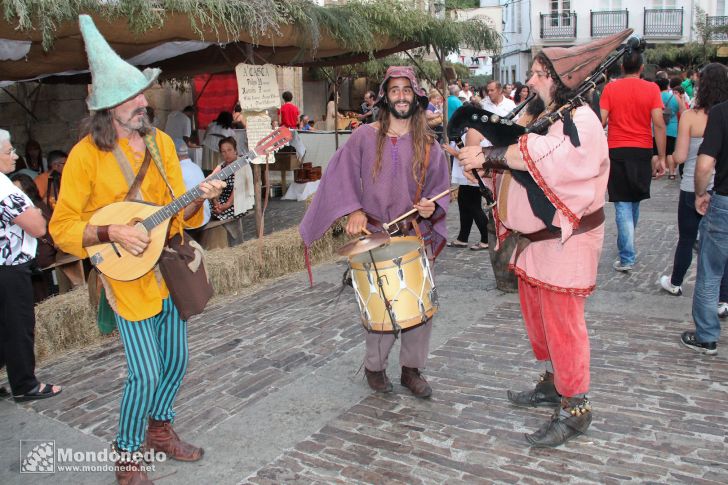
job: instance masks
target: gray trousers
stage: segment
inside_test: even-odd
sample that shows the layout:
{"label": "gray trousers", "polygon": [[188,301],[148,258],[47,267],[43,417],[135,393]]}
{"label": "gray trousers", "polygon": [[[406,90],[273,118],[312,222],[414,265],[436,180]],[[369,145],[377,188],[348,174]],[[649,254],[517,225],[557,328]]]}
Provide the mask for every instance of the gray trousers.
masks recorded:
{"label": "gray trousers", "polygon": [[[432,317],[426,323],[413,329],[401,332],[399,336],[401,342],[399,363],[403,366],[420,369],[424,368],[429,351],[429,346],[432,329]],[[394,335],[390,333],[382,333],[366,332],[366,344],[365,367],[371,371],[380,371],[387,369],[389,354],[395,341]]]}

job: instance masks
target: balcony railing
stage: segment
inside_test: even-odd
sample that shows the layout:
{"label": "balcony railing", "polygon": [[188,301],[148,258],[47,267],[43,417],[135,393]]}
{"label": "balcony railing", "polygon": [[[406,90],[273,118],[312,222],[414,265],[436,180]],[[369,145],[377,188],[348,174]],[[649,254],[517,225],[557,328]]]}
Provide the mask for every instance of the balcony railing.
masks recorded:
{"label": "balcony railing", "polygon": [[[707,27],[715,27],[724,26],[728,25],[728,16],[707,16]],[[728,33],[713,33],[710,38],[710,40],[719,41],[724,41],[728,40]]]}
{"label": "balcony railing", "polygon": [[678,38],[683,36],[683,8],[675,9],[650,9],[644,8],[644,36],[650,38]]}
{"label": "balcony railing", "polygon": [[601,37],[611,35],[622,31],[628,28],[629,16],[628,9],[623,10],[601,11],[590,11],[591,17],[591,26],[590,31],[592,37]]}
{"label": "balcony railing", "polygon": [[577,20],[576,13],[562,12],[563,13],[540,14],[540,37],[543,39],[557,39],[576,38]]}

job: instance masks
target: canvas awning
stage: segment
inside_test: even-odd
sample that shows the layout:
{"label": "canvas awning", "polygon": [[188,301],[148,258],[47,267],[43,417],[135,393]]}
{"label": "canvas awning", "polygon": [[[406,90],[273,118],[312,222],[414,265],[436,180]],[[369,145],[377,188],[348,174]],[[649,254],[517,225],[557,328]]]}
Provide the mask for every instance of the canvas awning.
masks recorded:
{"label": "canvas awning", "polygon": [[[185,77],[197,74],[231,71],[239,62],[296,66],[322,66],[353,63],[367,60],[369,56],[380,57],[420,46],[416,41],[379,37],[368,52],[357,52],[342,46],[341,42],[324,32],[319,32],[315,46],[312,40],[312,35],[296,23],[279,25],[278,31],[254,37],[242,30],[235,37],[208,29],[196,31],[188,15],[173,13],[167,16],[162,27],[134,33],[122,19],[111,21],[99,15],[92,15],[99,30],[116,52],[130,62],[141,67],[153,66],[162,68],[164,78]],[[39,30],[20,30],[5,20],[0,20],[0,85],[10,82],[44,79],[48,82],[89,82],[86,54],[77,22],[68,20],[56,27],[52,45],[48,50],[44,50],[42,34]]]}

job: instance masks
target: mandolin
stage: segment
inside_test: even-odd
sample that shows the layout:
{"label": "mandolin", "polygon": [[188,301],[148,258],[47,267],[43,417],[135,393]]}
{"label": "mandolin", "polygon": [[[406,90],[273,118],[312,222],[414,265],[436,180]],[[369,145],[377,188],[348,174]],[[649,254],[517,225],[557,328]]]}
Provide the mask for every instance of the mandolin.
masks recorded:
{"label": "mandolin", "polygon": [[[158,261],[167,239],[168,228],[172,217],[202,195],[199,184],[165,206],[159,206],[151,203],[126,201],[113,203],[95,212],[88,222],[93,225],[125,224],[135,226],[149,235],[151,244],[139,255],[135,256],[125,250],[120,244],[112,242],[93,245],[86,248],[92,264],[104,275],[114,280],[129,281],[139,278],[151,270]],[[287,144],[293,137],[288,127],[282,127],[275,130],[262,139],[255,148],[218,172],[210,176],[205,180],[224,180],[242,167],[245,163],[249,163],[256,157],[273,153]]]}

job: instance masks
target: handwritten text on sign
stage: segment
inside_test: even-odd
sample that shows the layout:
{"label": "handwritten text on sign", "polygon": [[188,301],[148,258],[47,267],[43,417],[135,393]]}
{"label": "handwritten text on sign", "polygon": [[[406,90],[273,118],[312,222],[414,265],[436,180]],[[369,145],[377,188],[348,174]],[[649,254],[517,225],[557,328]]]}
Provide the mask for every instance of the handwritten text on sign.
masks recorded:
{"label": "handwritten text on sign", "polygon": [[262,65],[241,64],[236,65],[236,73],[238,88],[239,101],[243,111],[260,111],[270,108],[276,108],[280,106],[280,101],[276,75],[275,66],[270,64]]}

